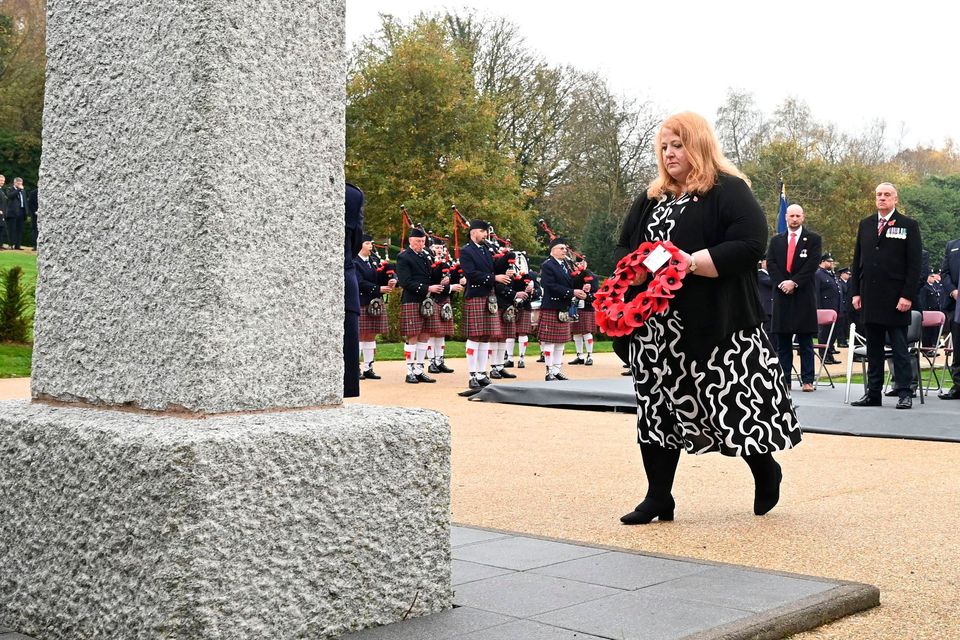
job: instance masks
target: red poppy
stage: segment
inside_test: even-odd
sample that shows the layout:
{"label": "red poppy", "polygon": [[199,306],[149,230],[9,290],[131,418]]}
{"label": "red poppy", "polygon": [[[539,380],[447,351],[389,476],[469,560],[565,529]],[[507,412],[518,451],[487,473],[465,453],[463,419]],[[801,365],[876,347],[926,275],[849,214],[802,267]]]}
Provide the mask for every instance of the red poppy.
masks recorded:
{"label": "red poppy", "polygon": [[650,315],[637,310],[633,310],[626,315],[625,320],[626,325],[632,328],[635,328],[643,326]]}
{"label": "red poppy", "polygon": [[652,299],[651,313],[660,314],[665,313],[668,309],[669,305],[668,301],[666,297],[657,297]]}
{"label": "red poppy", "polygon": [[680,288],[682,285],[681,281],[684,276],[675,268],[671,266],[663,270],[658,275],[657,280],[663,288],[668,291],[674,291]]}

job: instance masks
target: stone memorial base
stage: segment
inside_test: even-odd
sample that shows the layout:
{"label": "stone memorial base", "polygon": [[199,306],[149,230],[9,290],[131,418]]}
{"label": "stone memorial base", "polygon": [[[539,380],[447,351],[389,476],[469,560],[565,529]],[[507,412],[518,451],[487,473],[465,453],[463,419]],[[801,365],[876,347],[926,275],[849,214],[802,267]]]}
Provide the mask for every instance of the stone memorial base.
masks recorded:
{"label": "stone memorial base", "polygon": [[439,611],[451,606],[449,515],[450,451],[449,425],[445,417],[433,411],[362,406],[193,418],[16,402],[0,402],[0,624],[40,638],[173,638],[194,640],[220,638],[329,638],[361,628]]}

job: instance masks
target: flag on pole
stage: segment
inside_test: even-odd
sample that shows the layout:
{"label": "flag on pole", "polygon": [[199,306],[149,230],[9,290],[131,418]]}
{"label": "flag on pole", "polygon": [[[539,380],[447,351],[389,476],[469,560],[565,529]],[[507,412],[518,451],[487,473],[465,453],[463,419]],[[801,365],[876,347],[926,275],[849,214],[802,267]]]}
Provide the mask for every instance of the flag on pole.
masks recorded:
{"label": "flag on pole", "polygon": [[777,233],[783,233],[787,230],[786,217],[786,213],[788,206],[785,190],[785,184],[782,180],[780,184],[779,209],[777,220]]}

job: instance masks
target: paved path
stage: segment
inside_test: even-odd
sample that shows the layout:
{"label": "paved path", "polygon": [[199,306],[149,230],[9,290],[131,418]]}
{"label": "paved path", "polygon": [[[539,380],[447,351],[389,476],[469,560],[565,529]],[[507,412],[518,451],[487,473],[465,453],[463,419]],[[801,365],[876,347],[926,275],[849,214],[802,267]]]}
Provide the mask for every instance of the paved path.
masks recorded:
{"label": "paved path", "polygon": [[781,638],[879,603],[879,591],[874,587],[727,565],[662,557],[454,525],[452,529],[454,610],[343,636],[342,640],[571,640],[575,639],[664,640],[687,638]]}

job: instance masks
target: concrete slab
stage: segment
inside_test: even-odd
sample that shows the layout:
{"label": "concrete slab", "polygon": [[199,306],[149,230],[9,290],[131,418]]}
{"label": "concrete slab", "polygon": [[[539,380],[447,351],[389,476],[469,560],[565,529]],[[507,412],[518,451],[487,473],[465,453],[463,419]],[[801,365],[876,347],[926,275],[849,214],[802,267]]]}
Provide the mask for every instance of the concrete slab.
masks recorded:
{"label": "concrete slab", "polygon": [[454,587],[463,584],[507,574],[514,572],[511,570],[460,560],[452,560],[452,573],[451,582]]}
{"label": "concrete slab", "polygon": [[509,537],[511,535],[502,533],[456,526],[451,526],[451,547],[454,548],[471,544]]}
{"label": "concrete slab", "polygon": [[513,573],[506,575],[462,585],[455,590],[454,605],[467,606],[519,618],[527,618],[550,611],[611,596],[621,592],[612,588],[527,573]]}
{"label": "concrete slab", "polygon": [[713,567],[702,572],[680,578],[644,589],[644,593],[731,608],[759,612],[787,604],[802,598],[830,590],[835,585],[828,582],[797,579],[775,574],[743,570],[729,567]]}
{"label": "concrete slab", "polygon": [[555,611],[535,617],[537,621],[607,638],[616,638],[622,640],[670,640],[684,638],[694,633],[706,630],[750,616],[748,611],[699,603],[694,603],[676,598],[646,593],[642,591],[623,592],[612,597]]}
{"label": "concrete slab", "polygon": [[604,640],[597,636],[588,635],[578,632],[524,620],[514,622],[480,631],[463,636],[463,640]]}
{"label": "concrete slab", "polygon": [[575,545],[532,538],[515,536],[452,549],[453,559],[464,560],[509,569],[523,571],[583,557],[601,554],[604,550],[579,545]]}
{"label": "concrete slab", "polygon": [[344,637],[353,640],[445,640],[464,637],[468,633],[492,627],[496,627],[515,620],[510,617],[466,607],[459,607],[426,617],[422,617],[354,633]]}
{"label": "concrete slab", "polygon": [[602,554],[560,563],[530,571],[534,573],[606,586],[626,590],[634,590],[705,571],[710,567],[693,563],[620,552],[609,552]]}

